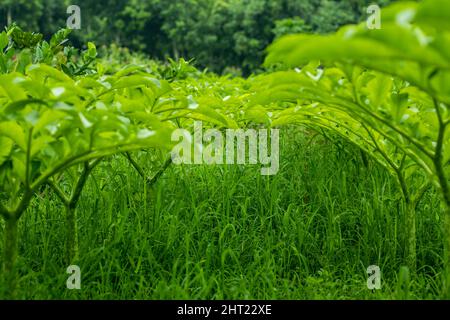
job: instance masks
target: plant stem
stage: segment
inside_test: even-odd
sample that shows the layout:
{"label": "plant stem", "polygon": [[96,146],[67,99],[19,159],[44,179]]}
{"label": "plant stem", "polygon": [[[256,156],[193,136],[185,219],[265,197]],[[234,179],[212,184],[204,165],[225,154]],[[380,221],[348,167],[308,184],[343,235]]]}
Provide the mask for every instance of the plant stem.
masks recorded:
{"label": "plant stem", "polygon": [[147,185],[147,186],[151,186],[155,184],[159,178],[165,171],[170,165],[172,163],[172,159],[170,155],[163,164],[160,169],[156,172],[154,176],[150,177],[147,176],[143,168],[134,160],[129,152],[125,152],[125,156],[131,164],[141,177],[142,178],[146,181]]}
{"label": "plant stem", "polygon": [[67,235],[66,244],[66,263],[71,264],[78,260],[79,249],[78,238],[78,229],[76,208],[83,188],[86,182],[88,176],[91,170],[88,162],[85,162],[83,169],[79,177],[74,186],[70,197],[66,203],[65,202],[66,220]]}
{"label": "plant stem", "polygon": [[435,168],[437,177],[439,182],[441,194],[442,194],[444,205],[446,206],[447,212],[450,208],[450,187],[445,173],[443,160],[444,146],[445,139],[446,133],[447,123],[444,123],[440,109],[438,101],[434,99],[435,108],[439,123],[439,128],[435,154],[433,161]]}
{"label": "plant stem", "polygon": [[59,188],[53,180],[49,179],[48,184],[55,193],[57,196],[66,207],[69,203],[69,199],[61,188]]}
{"label": "plant stem", "polygon": [[414,203],[409,202],[405,204],[406,212],[405,211],[406,217],[407,238],[406,253],[406,264],[409,269],[411,274],[414,274],[416,272],[417,258],[416,248],[417,244],[416,235],[416,214],[415,207]]}
{"label": "plant stem", "polygon": [[126,158],[127,158],[130,163],[138,173],[141,177],[141,178],[145,179],[146,177],[146,175],[144,171],[140,165],[133,159],[130,153],[131,152],[125,152],[124,154]]}
{"label": "plant stem", "polygon": [[90,163],[87,160],[83,165],[83,169],[80,175],[73,188],[70,198],[67,198],[61,190],[56,189],[55,188],[56,192],[61,192],[60,197],[62,199],[65,206],[66,216],[67,231],[66,254],[67,263],[71,264],[78,260],[79,256],[78,228],[76,207],[81,196],[82,191],[92,170],[103,160],[103,158],[99,158]]}
{"label": "plant stem", "polygon": [[412,198],[407,186],[407,183],[404,174],[403,169],[406,157],[406,154],[403,155],[400,165],[397,165],[379,145],[377,141],[369,129],[364,125],[363,125],[371,138],[377,150],[383,157],[388,164],[395,173],[402,195],[406,218],[405,229],[406,227],[406,251],[405,260],[406,264],[409,269],[411,274],[414,274],[416,270],[416,255],[417,257],[416,248],[417,243],[416,236],[416,206],[419,200],[418,197],[416,202]]}
{"label": "plant stem", "polygon": [[167,158],[163,165],[154,176],[150,179],[149,178],[147,183],[149,187],[150,186],[154,185],[159,178],[165,171],[170,165],[172,162],[172,158],[169,156],[168,160]]}
{"label": "plant stem", "polygon": [[439,128],[435,152],[435,156],[433,160],[436,173],[439,183],[442,200],[442,205],[444,209],[444,233],[443,231],[444,237],[444,288],[447,299],[450,297],[450,187],[445,172],[443,159],[446,131],[448,123],[444,121],[441,112],[439,102],[434,98],[433,100],[439,124]]}
{"label": "plant stem", "polygon": [[401,168],[396,169],[397,176],[400,186],[402,193],[404,204],[406,219],[405,228],[406,226],[406,253],[405,257],[406,264],[411,274],[415,273],[417,264],[416,259],[417,254],[416,251],[417,240],[416,239],[416,206],[417,202],[413,201],[409,192],[404,175]]}

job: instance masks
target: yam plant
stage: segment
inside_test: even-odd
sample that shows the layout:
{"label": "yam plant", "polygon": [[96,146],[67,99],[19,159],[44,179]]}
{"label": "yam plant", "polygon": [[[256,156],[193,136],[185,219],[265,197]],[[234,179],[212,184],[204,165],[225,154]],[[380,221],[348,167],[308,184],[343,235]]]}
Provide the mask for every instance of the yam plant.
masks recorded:
{"label": "yam plant", "polygon": [[[236,127],[232,120],[211,108],[206,96],[197,102],[188,91],[198,92],[198,90],[179,88],[175,92],[169,82],[163,79],[159,80],[142,70],[142,66],[127,66],[111,75],[103,74],[101,64],[92,69],[96,62],[96,48],[91,42],[78,65],[70,62],[69,47],[63,47],[68,32],[63,30],[55,35],[49,45],[41,36],[24,32],[16,26],[0,34],[2,54],[1,59],[4,74],[0,76],[0,99],[2,106],[0,115],[1,169],[1,195],[0,212],[5,221],[5,228],[3,269],[9,294],[13,296],[16,278],[14,265],[17,254],[17,225],[20,218],[26,211],[33,197],[47,185],[61,201],[65,209],[67,234],[66,249],[66,262],[72,263],[78,260],[78,236],[76,208],[83,189],[94,168],[105,158],[122,153],[151,186],[171,163],[170,156],[150,178],[132,157],[132,151],[149,150],[170,150],[172,130],[183,121],[195,119],[230,127]],[[179,73],[178,69],[170,74],[172,78]],[[16,56],[16,47],[22,49]],[[17,36],[21,38],[19,46]]]}
{"label": "yam plant", "polygon": [[[296,69],[263,76],[261,92],[255,99],[255,104],[267,104],[284,101],[297,105],[281,112],[279,119],[272,121],[274,125],[305,121],[322,125],[325,120],[327,127],[346,136],[375,158],[380,159],[384,166],[396,175],[408,213],[409,250],[408,265],[413,268],[415,261],[414,219],[416,203],[428,185],[409,191],[408,178],[420,168],[422,173],[441,195],[446,239],[447,257],[450,246],[450,192],[449,188],[450,172],[450,111],[447,81],[449,73],[448,37],[449,33],[450,8],[446,1],[429,1],[419,3],[402,2],[392,5],[383,11],[383,27],[378,30],[368,30],[365,24],[344,27],[335,34],[323,36],[317,35],[291,35],[282,38],[270,47],[266,65],[279,63]],[[450,263],[446,257],[447,268]]]}

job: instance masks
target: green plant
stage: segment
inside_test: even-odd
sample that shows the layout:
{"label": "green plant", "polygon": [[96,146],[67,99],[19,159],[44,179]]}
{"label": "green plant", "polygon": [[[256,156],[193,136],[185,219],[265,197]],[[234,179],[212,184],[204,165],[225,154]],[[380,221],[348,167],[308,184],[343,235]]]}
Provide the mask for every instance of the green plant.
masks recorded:
{"label": "green plant", "polygon": [[[14,264],[17,254],[17,223],[29,206],[34,195],[45,186],[49,186],[64,205],[66,216],[66,263],[72,263],[79,259],[77,217],[76,208],[83,190],[94,168],[106,157],[122,153],[142,176],[147,176],[131,155],[132,151],[147,150],[151,148],[167,151],[171,145],[170,132],[182,123],[189,127],[194,119],[204,120],[220,126],[238,126],[234,121],[214,109],[209,104],[213,101],[188,82],[176,82],[174,90],[167,80],[159,80],[138,66],[127,66],[110,75],[104,75],[104,66],[96,61],[97,51],[91,42],[80,58],[72,48],[66,46],[68,31],[62,30],[53,36],[49,43],[39,40],[30,44],[26,49],[14,51],[16,44],[11,31],[25,35],[16,25],[1,34],[2,56],[7,67],[1,76],[0,101],[1,183],[0,213],[6,221],[3,267],[9,295],[14,296],[16,278]],[[196,70],[183,60],[172,64],[163,75],[171,81],[186,79],[188,73]],[[164,160],[163,166],[148,180],[149,185],[153,185],[172,161]],[[95,62],[97,71],[90,67]]]}
{"label": "green plant", "polygon": [[[406,203],[410,208],[412,222],[414,214],[413,207],[416,201],[412,200],[405,187],[405,178],[411,175],[401,169],[413,170],[411,165],[398,162],[397,154],[420,168],[441,194],[445,220],[450,218],[449,162],[450,157],[448,133],[450,119],[448,91],[443,84],[448,77],[449,61],[444,48],[450,47],[447,39],[449,6],[445,1],[429,0],[420,4],[405,2],[392,5],[383,12],[383,26],[381,30],[367,30],[364,24],[346,27],[331,36],[303,35],[288,36],[281,39],[270,48],[266,63],[282,62],[291,67],[297,67],[301,75],[294,71],[283,74],[284,80],[279,81],[269,97],[280,100],[299,100],[301,104],[317,102],[327,110],[338,110],[357,120],[357,132],[364,136],[368,134],[376,153],[381,153],[391,168],[396,172]],[[387,141],[391,145],[386,152],[379,147]],[[450,229],[446,221],[447,241],[450,241]],[[314,63],[307,65],[311,61],[320,61],[321,67]],[[419,197],[423,192],[421,188],[416,191]],[[317,117],[314,110],[313,117]]]}
{"label": "green plant", "polygon": [[[113,107],[113,99],[120,90],[141,85],[157,87],[152,79],[141,77],[122,77],[118,79],[111,78],[108,82],[86,78],[76,82],[65,74],[46,65],[30,65],[25,75],[14,73],[1,76],[0,95],[1,106],[0,125],[2,157],[1,166],[1,214],[6,221],[4,270],[6,275],[12,275],[17,245],[16,234],[17,222],[27,209],[33,196],[40,187],[50,182],[53,177],[77,164],[84,164],[85,169],[75,186],[83,184],[96,162],[103,157],[121,152],[151,147],[167,147],[170,143],[170,126],[159,121],[154,117],[135,119],[132,112]],[[71,197],[67,199],[67,208],[71,209],[79,195],[79,188],[75,187]],[[12,292],[14,281],[10,279]]]}

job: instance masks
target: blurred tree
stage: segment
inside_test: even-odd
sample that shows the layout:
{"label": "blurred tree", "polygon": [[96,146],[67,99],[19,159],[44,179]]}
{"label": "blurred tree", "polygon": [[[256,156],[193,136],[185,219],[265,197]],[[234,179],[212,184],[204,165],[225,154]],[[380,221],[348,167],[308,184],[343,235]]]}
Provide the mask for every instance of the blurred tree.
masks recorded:
{"label": "blurred tree", "polygon": [[340,2],[329,0],[322,0],[318,8],[316,13],[312,16],[311,23],[315,31],[319,33],[330,33],[336,30],[341,26],[358,20],[357,18],[357,14],[352,8],[351,1],[346,1]]}
{"label": "blurred tree", "polygon": [[[265,54],[265,49],[275,38],[288,33],[305,32],[325,33],[334,31],[343,24],[360,21],[366,18],[365,8],[374,1],[368,0],[276,0],[101,0],[78,0],[77,4],[81,9],[81,29],[72,33],[72,41],[75,46],[81,46],[88,41],[94,41],[100,46],[115,43],[120,46],[144,52],[155,58],[164,59],[169,56],[176,58],[181,57],[188,59],[195,58],[197,65],[221,73],[226,68],[236,70],[241,69],[245,75],[258,70]],[[24,29],[42,32],[46,37],[65,26],[68,15],[66,11],[68,6],[73,3],[69,0],[0,0],[0,28],[14,21]],[[393,0],[377,0],[378,5],[385,5]]]}
{"label": "blurred tree", "polygon": [[275,27],[273,30],[276,39],[277,38],[288,34],[303,33],[308,33],[312,31],[312,30],[311,26],[306,24],[304,20],[298,17],[294,17],[296,18],[289,18],[275,21]]}
{"label": "blurred tree", "polygon": [[37,30],[39,26],[38,25],[38,21],[36,18],[41,17],[44,3],[40,0],[1,0],[0,7],[0,14],[2,18],[0,21],[2,25],[9,25],[15,22],[21,25],[25,25],[29,28]]}

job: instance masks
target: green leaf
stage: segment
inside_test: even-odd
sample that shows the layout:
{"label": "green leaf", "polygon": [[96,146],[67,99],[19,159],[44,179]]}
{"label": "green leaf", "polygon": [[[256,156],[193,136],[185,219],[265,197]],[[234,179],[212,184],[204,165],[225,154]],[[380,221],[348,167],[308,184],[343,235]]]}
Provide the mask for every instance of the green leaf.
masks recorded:
{"label": "green leaf", "polygon": [[34,133],[37,133],[50,124],[61,121],[63,119],[68,116],[66,113],[58,110],[47,110],[43,113],[42,113],[39,119],[34,128]]}
{"label": "green leaf", "polygon": [[27,73],[30,74],[38,74],[42,77],[46,78],[49,77],[57,80],[62,82],[66,82],[72,85],[73,81],[73,80],[63,72],[60,71],[48,65],[44,64],[32,64],[34,65],[30,65],[27,69]]}
{"label": "green leaf", "polygon": [[36,139],[34,139],[32,144],[30,156],[33,157],[39,152],[43,150],[49,143],[54,141],[56,139],[52,137],[47,135],[42,135],[44,136],[41,136]]}
{"label": "green leaf", "polygon": [[25,151],[26,149],[26,140],[24,131],[22,127],[15,121],[8,121],[6,122],[0,122],[0,137],[5,136],[9,138],[15,142],[21,149]]}
{"label": "green leaf", "polygon": [[18,178],[23,182],[25,182],[26,172],[26,165],[25,154],[23,153],[19,154],[16,154],[12,156],[13,164],[13,169]]}
{"label": "green leaf", "polygon": [[426,26],[431,26],[435,28],[440,31],[446,30],[446,31],[450,30],[450,6],[448,0],[424,0],[419,6],[415,17],[415,21],[420,24]]}
{"label": "green leaf", "polygon": [[365,90],[367,90],[369,99],[372,106],[378,109],[385,102],[386,98],[392,90],[393,81],[391,77],[383,75],[378,75],[369,81]]}
{"label": "green leaf", "polygon": [[88,54],[89,58],[93,59],[97,56],[97,52],[95,44],[91,42],[88,42]]}
{"label": "green leaf", "polygon": [[9,38],[6,32],[1,32],[0,35],[0,55],[4,49],[5,49],[9,42]]}
{"label": "green leaf", "polygon": [[10,139],[6,137],[2,136],[0,136],[0,167],[10,155],[11,151],[13,147],[13,141]]}
{"label": "green leaf", "polygon": [[16,113],[23,110],[27,105],[32,104],[39,104],[46,105],[46,102],[42,100],[38,99],[29,99],[25,100],[17,101],[11,103],[4,109],[4,113],[8,116],[8,115]]}
{"label": "green leaf", "polygon": [[16,73],[12,73],[5,75],[0,75],[0,97],[3,90],[4,95],[8,97],[12,101],[16,101],[23,100],[27,99],[27,95],[23,88],[21,88],[20,83],[26,81],[22,74]]}
{"label": "green leaf", "polygon": [[113,89],[131,88],[141,86],[156,87],[154,86],[159,87],[161,86],[160,81],[154,78],[147,76],[136,75],[132,75],[130,76],[122,77],[113,83]]}

